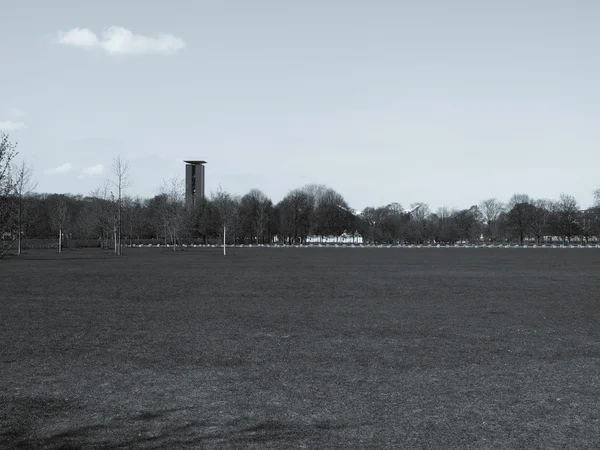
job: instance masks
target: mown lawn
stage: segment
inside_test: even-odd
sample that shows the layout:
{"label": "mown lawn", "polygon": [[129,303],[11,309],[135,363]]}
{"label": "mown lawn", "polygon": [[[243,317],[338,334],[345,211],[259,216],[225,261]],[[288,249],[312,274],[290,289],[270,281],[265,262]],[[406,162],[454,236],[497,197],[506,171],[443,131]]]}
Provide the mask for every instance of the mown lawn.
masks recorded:
{"label": "mown lawn", "polygon": [[322,249],[231,249],[226,258],[216,249],[192,249],[177,253],[164,249],[130,249],[120,259],[100,250],[42,251],[0,260],[0,448],[283,448],[330,448],[557,449],[600,448],[600,249]]}

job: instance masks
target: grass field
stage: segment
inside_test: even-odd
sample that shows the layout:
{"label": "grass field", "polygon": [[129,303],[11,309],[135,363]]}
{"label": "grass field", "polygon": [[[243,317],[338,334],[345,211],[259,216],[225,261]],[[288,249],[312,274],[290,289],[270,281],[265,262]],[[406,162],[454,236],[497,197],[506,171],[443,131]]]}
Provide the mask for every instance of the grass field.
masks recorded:
{"label": "grass field", "polygon": [[164,249],[130,249],[121,259],[98,250],[34,253],[0,260],[0,448],[171,448],[305,448],[580,449],[600,448],[600,250],[579,249],[231,249],[225,258],[217,248],[174,252]]}

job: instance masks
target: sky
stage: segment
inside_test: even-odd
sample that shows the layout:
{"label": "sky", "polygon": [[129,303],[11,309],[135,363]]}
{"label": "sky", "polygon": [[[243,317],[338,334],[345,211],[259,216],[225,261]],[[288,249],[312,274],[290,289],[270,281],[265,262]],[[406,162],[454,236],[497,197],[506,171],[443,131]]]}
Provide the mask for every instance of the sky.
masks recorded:
{"label": "sky", "polygon": [[266,0],[179,1],[141,0],[0,0],[0,128],[18,143],[19,157],[34,168],[38,191],[87,195],[111,176],[111,164],[118,155],[130,163],[130,195],[155,196],[164,182],[184,175],[184,159],[206,160],[206,193],[221,189],[241,195],[256,187],[278,202],[291,190],[310,183],[324,184],[340,192],[352,208],[424,202],[436,210],[439,206],[466,208],[492,196],[506,202],[513,193],[525,193],[535,198],[558,198],[561,193],[573,194],[583,208],[591,205],[594,191],[600,184],[600,2],[589,0],[416,1]]}

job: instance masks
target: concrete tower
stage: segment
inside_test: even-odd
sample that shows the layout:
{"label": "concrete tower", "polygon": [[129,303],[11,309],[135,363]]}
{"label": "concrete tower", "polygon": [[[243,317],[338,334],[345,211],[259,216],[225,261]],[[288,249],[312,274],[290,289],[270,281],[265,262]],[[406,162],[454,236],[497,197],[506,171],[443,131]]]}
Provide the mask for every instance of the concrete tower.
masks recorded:
{"label": "concrete tower", "polygon": [[185,195],[186,203],[192,207],[201,203],[205,196],[205,167],[206,161],[184,161],[186,164],[186,173],[185,182],[186,190]]}

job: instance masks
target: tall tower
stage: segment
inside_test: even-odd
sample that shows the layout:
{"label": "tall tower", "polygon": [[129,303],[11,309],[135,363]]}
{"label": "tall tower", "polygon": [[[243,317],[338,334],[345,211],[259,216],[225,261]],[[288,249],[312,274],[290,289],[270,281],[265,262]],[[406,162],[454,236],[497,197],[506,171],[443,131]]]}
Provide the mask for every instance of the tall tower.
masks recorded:
{"label": "tall tower", "polygon": [[186,204],[193,207],[201,203],[205,196],[205,167],[206,161],[184,161],[186,164],[186,173],[185,182],[186,190],[185,194]]}

